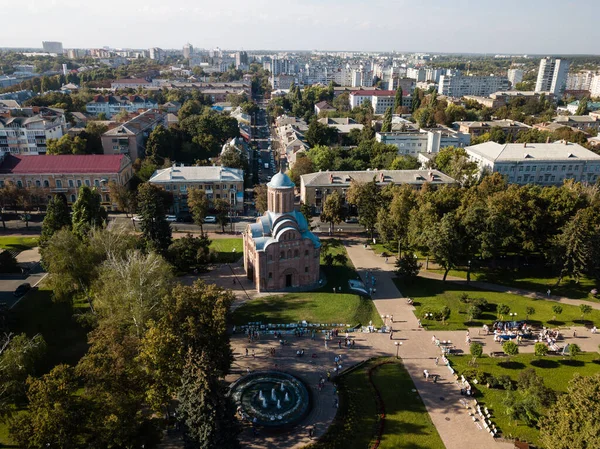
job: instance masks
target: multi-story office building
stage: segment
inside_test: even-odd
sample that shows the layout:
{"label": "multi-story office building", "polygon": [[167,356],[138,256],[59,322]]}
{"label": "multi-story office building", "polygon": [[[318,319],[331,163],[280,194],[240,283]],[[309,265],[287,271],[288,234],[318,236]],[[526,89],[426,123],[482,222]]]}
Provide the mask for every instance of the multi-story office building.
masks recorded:
{"label": "multi-story office building", "polygon": [[507,76],[513,88],[519,83],[522,82],[524,73],[523,70],[519,69],[509,69],[508,72]]}
{"label": "multi-story office building", "polygon": [[43,41],[42,43],[43,47],[43,51],[47,53],[54,53],[58,55],[62,55],[63,53],[63,47],[62,42],[50,41]]}
{"label": "multi-story office building", "polygon": [[535,88],[535,92],[550,92],[559,97],[565,90],[569,68],[569,62],[565,60],[548,58],[541,59]]}
{"label": "multi-story office building", "polygon": [[188,43],[183,46],[183,58],[186,59],[190,59],[193,54],[193,46],[189,43]]}
{"label": "multi-story office building", "polygon": [[438,94],[456,98],[460,98],[466,95],[487,96],[495,92],[508,90],[510,87],[510,83],[507,77],[497,76],[473,76],[451,75],[441,75],[438,90]]}
{"label": "multi-story office building", "polygon": [[128,112],[128,113],[137,112],[141,110],[154,109],[158,108],[158,103],[148,98],[135,95],[123,95],[119,96],[107,95],[96,95],[91,102],[86,104],[86,111],[91,114],[96,115],[103,113],[109,118],[116,114],[117,114],[124,110]]}
{"label": "multi-story office building", "polygon": [[6,109],[0,109],[0,152],[5,153],[33,155],[46,153],[48,139],[58,139],[65,135],[67,124],[63,109],[44,107],[30,107],[32,108]]}
{"label": "multi-story office building", "polygon": [[333,171],[319,172],[303,175],[301,177],[300,196],[302,203],[309,205],[314,213],[318,214],[322,212],[322,208],[327,197],[335,191],[341,195],[345,206],[349,208],[345,198],[348,190],[352,182],[368,183],[375,179],[379,186],[384,187],[391,184],[396,185],[409,185],[416,189],[420,189],[426,183],[433,186],[453,184],[457,183],[454,179],[436,170],[367,170],[365,171]]}
{"label": "multi-story office building", "polygon": [[78,191],[80,187],[85,186],[97,189],[101,196],[103,205],[110,209],[117,208],[111,202],[109,195],[108,183],[112,182],[122,186],[127,185],[133,175],[132,161],[125,155],[35,155],[25,156],[9,154],[2,154],[0,165],[0,188],[10,183],[20,188],[38,188],[46,192],[49,196],[53,194],[64,194],[70,206],[77,200]]}
{"label": "multi-story office building", "polygon": [[581,145],[567,142],[548,143],[502,144],[490,141],[482,144],[467,147],[466,151],[472,161],[476,161],[481,171],[497,172],[505,176],[509,183],[524,184],[555,185],[562,185],[564,181],[570,179],[581,182],[595,183],[600,175],[600,156],[582,147]]}
{"label": "multi-story office building", "polygon": [[419,153],[437,153],[441,149],[449,146],[460,147],[464,147],[470,144],[471,138],[468,133],[457,132],[445,127],[430,128],[413,131],[376,133],[376,140],[381,143],[395,145],[398,149],[398,155],[404,155],[417,157]]}
{"label": "multi-story office building", "polygon": [[490,132],[491,129],[497,127],[501,128],[508,140],[515,140],[520,131],[526,131],[532,127],[521,122],[505,119],[507,120],[476,121],[471,122],[469,121],[463,121],[455,122],[454,125],[457,125],[460,132],[469,134],[474,137]]}
{"label": "multi-story office building", "polygon": [[147,110],[123,124],[116,127],[105,132],[101,137],[104,154],[126,154],[134,161],[145,156],[145,145],[148,138],[153,129],[160,125],[166,126],[166,115],[156,110]]}
{"label": "multi-story office building", "polygon": [[185,166],[176,164],[171,167],[155,171],[148,182],[161,187],[174,196],[173,212],[177,214],[188,212],[187,199],[188,189],[193,188],[203,190],[211,206],[216,199],[224,199],[228,201],[234,212],[243,212],[244,174],[243,170],[219,166]]}

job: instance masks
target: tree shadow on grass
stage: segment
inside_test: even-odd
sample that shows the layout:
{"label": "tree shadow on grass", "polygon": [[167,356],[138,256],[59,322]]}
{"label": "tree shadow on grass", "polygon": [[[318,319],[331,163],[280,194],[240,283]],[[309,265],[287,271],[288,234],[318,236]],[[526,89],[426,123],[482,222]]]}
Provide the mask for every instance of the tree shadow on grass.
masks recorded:
{"label": "tree shadow on grass", "polygon": [[539,360],[532,360],[529,364],[538,368],[544,368],[548,369],[555,368],[559,367],[559,363],[557,361],[545,359],[541,359]]}
{"label": "tree shadow on grass", "polygon": [[585,365],[584,361],[569,359],[565,359],[560,362],[562,365],[574,367],[581,367]]}
{"label": "tree shadow on grass", "polygon": [[502,361],[504,362],[499,362],[498,365],[499,366],[505,369],[509,369],[514,370],[521,369],[525,368],[525,364],[515,361]]}
{"label": "tree shadow on grass", "polygon": [[564,321],[553,320],[549,320],[548,323],[549,324],[551,324],[553,326],[562,326],[566,324]]}

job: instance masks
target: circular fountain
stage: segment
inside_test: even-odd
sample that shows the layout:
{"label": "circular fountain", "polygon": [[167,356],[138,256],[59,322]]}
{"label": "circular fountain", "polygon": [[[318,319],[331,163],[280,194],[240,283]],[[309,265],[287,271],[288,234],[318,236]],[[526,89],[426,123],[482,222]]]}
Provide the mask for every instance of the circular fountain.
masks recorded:
{"label": "circular fountain", "polygon": [[[257,424],[270,427],[278,427],[294,425],[304,418],[310,407],[310,400],[308,391],[302,382],[289,374],[277,371],[259,371],[247,375],[239,379],[230,386],[230,393],[236,404],[252,420],[256,419]],[[262,392],[272,391],[270,396]]]}

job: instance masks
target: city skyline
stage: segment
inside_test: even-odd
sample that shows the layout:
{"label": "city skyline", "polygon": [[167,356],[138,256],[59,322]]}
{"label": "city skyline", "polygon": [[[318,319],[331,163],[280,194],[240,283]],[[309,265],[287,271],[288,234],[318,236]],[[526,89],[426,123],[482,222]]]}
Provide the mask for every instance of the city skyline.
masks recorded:
{"label": "city skyline", "polygon": [[[499,10],[488,4],[476,4],[463,0],[454,1],[451,5],[436,0],[425,5],[404,1],[389,4],[379,0],[372,1],[367,8],[357,1],[328,0],[323,2],[284,0],[275,4],[268,0],[258,0],[251,3],[235,0],[224,5],[201,1],[182,0],[174,7],[155,0],[122,2],[108,0],[99,4],[81,4],[67,0],[57,0],[49,4],[28,0],[23,3],[6,5],[2,8],[8,16],[26,13],[28,27],[27,36],[18,21],[7,22],[0,32],[2,47],[41,48],[41,41],[61,41],[65,48],[97,48],[105,46],[116,48],[182,48],[188,41],[196,48],[215,48],[261,50],[381,51],[451,53],[560,55],[565,54],[594,54],[599,52],[595,44],[600,38],[600,29],[594,26],[594,21],[600,11],[600,4],[589,0],[566,2],[534,0],[526,3],[509,0]],[[585,29],[586,39],[564,39]],[[550,33],[554,23],[561,25]]]}

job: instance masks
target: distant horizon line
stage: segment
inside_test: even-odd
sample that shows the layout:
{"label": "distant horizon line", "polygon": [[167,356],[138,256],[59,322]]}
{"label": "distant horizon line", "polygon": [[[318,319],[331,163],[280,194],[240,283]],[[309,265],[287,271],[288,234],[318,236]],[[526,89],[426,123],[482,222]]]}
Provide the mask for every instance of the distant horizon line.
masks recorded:
{"label": "distant horizon line", "polygon": [[[532,53],[522,52],[518,53],[504,52],[468,52],[452,51],[448,52],[432,51],[409,51],[387,50],[348,50],[314,49],[309,50],[293,49],[220,49],[221,51],[226,52],[242,51],[256,53],[264,52],[269,53],[277,53],[281,52],[296,53],[313,53],[317,52],[340,53],[364,53],[397,54],[418,54],[441,55],[467,55],[488,56],[492,57],[498,55],[520,57],[526,56],[531,57],[560,57],[575,56],[579,57],[586,56],[600,56],[600,54],[586,53]],[[122,51],[146,51],[151,48],[160,48],[165,51],[182,51],[184,45],[180,48],[147,47],[108,47],[109,50]],[[43,47],[0,47],[0,50],[6,51],[23,52],[27,50],[41,50],[43,53]],[[63,51],[72,50],[82,50],[105,49],[105,47],[63,47]],[[210,49],[192,46],[194,50],[212,51]],[[47,41],[50,42],[61,42],[59,41]]]}

